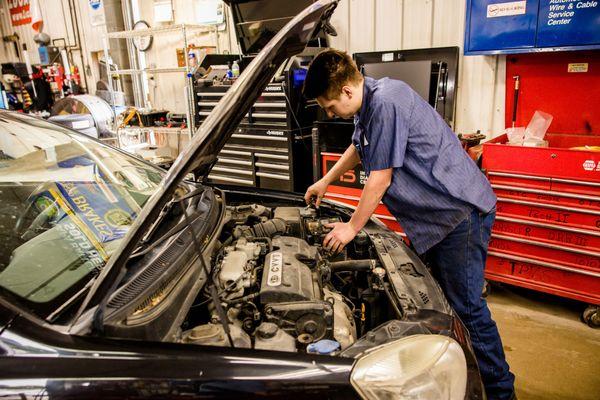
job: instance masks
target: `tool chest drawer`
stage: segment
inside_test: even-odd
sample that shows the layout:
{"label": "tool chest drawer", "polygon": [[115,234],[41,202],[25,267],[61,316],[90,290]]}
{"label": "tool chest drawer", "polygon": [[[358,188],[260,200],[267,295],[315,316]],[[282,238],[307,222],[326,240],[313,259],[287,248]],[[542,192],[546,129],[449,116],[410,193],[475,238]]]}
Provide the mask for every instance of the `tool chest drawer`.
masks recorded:
{"label": "tool chest drawer", "polygon": [[[289,127],[286,97],[283,85],[278,83],[273,83],[268,85],[243,119],[240,124],[242,125],[259,125],[283,127]],[[218,85],[216,86],[196,86],[195,91],[197,114],[196,122],[200,123],[206,119],[206,118],[215,107],[230,87],[229,85]]]}
{"label": "tool chest drawer", "polygon": [[486,266],[486,278],[600,305],[600,153],[588,150],[583,145],[600,145],[600,137],[577,135],[549,135],[545,138],[549,141],[549,148],[537,148],[505,145],[506,136],[502,136],[484,144],[483,167],[498,199],[496,221],[493,227]]}
{"label": "tool chest drawer", "polygon": [[239,126],[218,156],[218,160],[209,175],[209,181],[216,183],[222,183],[289,191],[303,191],[307,185],[310,174],[303,173],[301,163],[294,163],[294,155],[301,154],[303,150],[310,155],[310,139],[301,137],[298,132],[287,130],[266,129]]}
{"label": "tool chest drawer", "polygon": [[[307,120],[313,123],[315,110],[304,107],[300,113],[297,107],[293,107],[295,97],[289,91],[289,82],[271,82],[264,90],[234,131],[224,148],[218,156],[218,160],[209,177],[210,181],[216,183],[240,185],[287,191],[304,192],[311,182],[312,171],[300,162],[293,161],[309,159],[311,154],[310,126],[305,124]],[[208,116],[224,96],[231,85],[219,85],[205,86],[198,84],[195,88],[195,99],[197,107],[197,120],[200,125]]]}

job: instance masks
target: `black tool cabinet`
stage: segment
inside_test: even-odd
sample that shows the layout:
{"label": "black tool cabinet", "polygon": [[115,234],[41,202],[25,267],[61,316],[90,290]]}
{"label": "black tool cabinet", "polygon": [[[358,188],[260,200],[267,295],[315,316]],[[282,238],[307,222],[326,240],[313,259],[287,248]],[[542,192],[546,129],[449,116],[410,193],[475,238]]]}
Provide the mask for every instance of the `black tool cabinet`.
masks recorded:
{"label": "black tool cabinet", "polygon": [[[299,68],[286,68],[280,80],[269,84],[236,129],[222,151],[218,154],[218,160],[208,177],[210,182],[248,186],[289,191],[303,192],[312,181],[311,144],[311,128],[318,111],[318,105],[314,102],[306,103],[301,99],[301,83],[297,77],[302,58],[292,61],[289,65]],[[229,85],[214,85],[210,86],[196,85],[195,90],[197,113],[197,121],[200,125],[228,90]]]}

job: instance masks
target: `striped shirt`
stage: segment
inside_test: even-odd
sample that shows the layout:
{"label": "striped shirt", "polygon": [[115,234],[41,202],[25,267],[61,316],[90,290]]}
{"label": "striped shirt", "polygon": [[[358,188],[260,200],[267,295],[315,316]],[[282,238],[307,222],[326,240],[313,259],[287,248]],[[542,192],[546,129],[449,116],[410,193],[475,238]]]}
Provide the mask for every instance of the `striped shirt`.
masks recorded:
{"label": "striped shirt", "polygon": [[457,137],[434,109],[404,82],[387,78],[376,80],[366,76],[364,83],[364,92],[361,110],[354,118],[355,128],[352,140],[357,149],[367,176],[374,170],[393,169],[391,184],[383,198],[383,202],[400,224],[418,253],[422,254],[443,239],[476,208],[480,211],[486,213],[492,210],[496,202],[496,197],[488,181],[462,148]]}

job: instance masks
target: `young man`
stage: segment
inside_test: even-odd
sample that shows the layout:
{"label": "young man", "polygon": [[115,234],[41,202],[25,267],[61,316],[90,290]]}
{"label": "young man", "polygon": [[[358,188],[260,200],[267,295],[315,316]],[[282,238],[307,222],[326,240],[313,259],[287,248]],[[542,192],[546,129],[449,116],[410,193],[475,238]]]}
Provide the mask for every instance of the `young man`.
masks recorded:
{"label": "young man", "polygon": [[308,202],[314,197],[318,206],[329,185],[361,161],[368,178],[359,203],[349,222],[332,224],[334,229],[324,239],[324,246],[334,251],[340,251],[364,226],[381,200],[400,223],[418,254],[424,256],[430,261],[433,273],[454,309],[468,328],[475,351],[488,399],[510,399],[514,394],[514,378],[505,359],[500,337],[485,300],[481,296],[484,279],[483,274],[491,228],[495,217],[496,198],[486,178],[463,150],[456,136],[434,109],[404,82],[386,78],[378,80],[362,76],[347,53],[327,49],[314,58],[309,68],[304,85],[304,93],[307,98],[314,98],[330,117],[354,118],[355,126],[352,142],[341,158],[323,178],[308,188],[304,199]]}

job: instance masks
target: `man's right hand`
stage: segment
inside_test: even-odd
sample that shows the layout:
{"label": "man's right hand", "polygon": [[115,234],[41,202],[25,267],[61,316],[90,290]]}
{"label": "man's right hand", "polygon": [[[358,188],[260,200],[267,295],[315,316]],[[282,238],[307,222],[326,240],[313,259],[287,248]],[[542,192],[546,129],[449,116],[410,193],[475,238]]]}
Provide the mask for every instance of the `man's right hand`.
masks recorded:
{"label": "man's right hand", "polygon": [[317,208],[320,206],[321,200],[325,194],[329,185],[323,178],[318,181],[309,187],[306,192],[304,197],[306,204],[311,204],[312,199],[315,198],[314,204]]}

